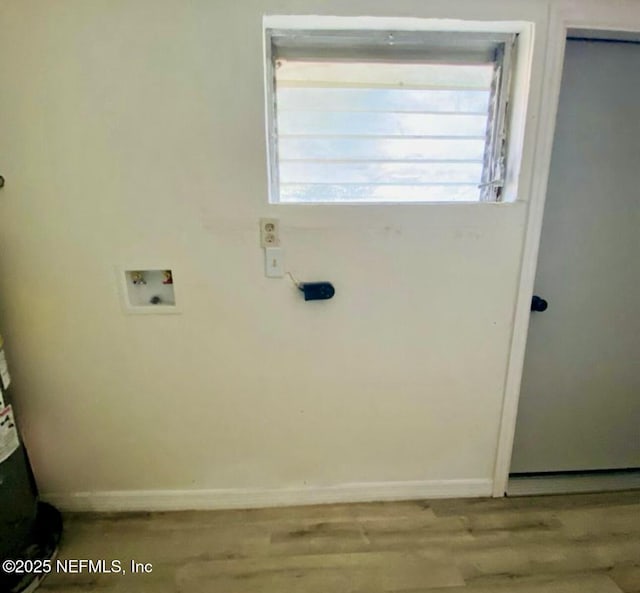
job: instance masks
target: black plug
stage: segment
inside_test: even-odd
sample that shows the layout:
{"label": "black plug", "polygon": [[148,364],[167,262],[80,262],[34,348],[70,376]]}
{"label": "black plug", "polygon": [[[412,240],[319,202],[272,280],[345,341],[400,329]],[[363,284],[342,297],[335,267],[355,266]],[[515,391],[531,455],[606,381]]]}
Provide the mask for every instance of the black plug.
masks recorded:
{"label": "black plug", "polygon": [[332,284],[328,282],[311,282],[309,283],[302,283],[298,284],[299,290],[303,292],[305,301],[318,300],[325,300],[330,299],[335,295],[335,290]]}

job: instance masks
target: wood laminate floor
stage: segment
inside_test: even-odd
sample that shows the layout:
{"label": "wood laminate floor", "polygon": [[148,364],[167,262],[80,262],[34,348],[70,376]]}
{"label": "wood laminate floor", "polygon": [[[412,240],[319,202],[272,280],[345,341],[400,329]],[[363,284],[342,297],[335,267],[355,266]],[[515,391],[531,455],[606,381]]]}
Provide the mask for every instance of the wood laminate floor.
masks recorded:
{"label": "wood laminate floor", "polygon": [[[500,499],[423,501],[338,505],[235,511],[92,515],[68,515],[60,559],[120,560],[127,574],[50,574],[42,586],[43,593],[448,593],[640,593],[640,491],[616,493]],[[131,574],[130,561],[153,564],[151,574]]]}

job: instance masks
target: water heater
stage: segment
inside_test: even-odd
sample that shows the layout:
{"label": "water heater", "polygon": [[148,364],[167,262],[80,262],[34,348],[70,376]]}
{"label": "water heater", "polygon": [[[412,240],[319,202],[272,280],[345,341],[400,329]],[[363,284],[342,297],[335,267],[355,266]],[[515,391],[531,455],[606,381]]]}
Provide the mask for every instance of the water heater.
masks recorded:
{"label": "water heater", "polygon": [[[4,349],[4,342],[0,335],[0,591],[8,593],[27,593],[35,590],[45,575],[26,571],[33,563],[20,561],[46,560],[52,558],[56,553],[62,530],[61,516],[55,508],[39,500],[37,488],[26,451],[21,439],[12,403],[11,378]],[[17,561],[12,565],[22,569],[5,572],[6,560]]]}

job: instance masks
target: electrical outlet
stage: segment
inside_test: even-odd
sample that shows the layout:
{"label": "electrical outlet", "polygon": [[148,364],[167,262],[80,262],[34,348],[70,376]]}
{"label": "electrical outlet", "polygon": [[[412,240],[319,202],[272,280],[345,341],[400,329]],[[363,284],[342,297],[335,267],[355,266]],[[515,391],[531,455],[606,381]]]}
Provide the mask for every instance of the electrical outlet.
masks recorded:
{"label": "electrical outlet", "polygon": [[260,218],[260,239],[262,248],[276,247],[280,246],[279,227],[279,223],[278,219],[272,218]]}

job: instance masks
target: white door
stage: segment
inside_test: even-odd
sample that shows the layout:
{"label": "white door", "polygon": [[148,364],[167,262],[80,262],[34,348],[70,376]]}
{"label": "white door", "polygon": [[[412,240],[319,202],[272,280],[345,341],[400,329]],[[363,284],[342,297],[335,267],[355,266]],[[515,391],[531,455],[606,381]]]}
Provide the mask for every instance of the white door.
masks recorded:
{"label": "white door", "polygon": [[535,293],[549,302],[546,312],[532,312],[511,469],[511,473],[528,473],[640,468],[640,44],[615,42],[568,41],[539,258]]}

